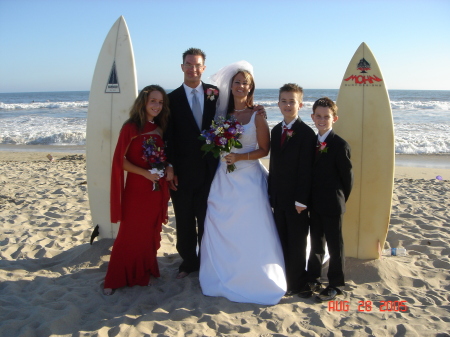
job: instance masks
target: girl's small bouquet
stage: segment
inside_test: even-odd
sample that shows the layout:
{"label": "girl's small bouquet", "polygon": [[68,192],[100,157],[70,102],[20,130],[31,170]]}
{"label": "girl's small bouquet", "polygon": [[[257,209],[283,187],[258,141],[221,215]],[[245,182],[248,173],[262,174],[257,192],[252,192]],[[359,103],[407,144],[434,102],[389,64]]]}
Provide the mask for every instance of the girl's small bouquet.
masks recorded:
{"label": "girl's small bouquet", "polygon": [[[144,140],[143,145],[144,150],[142,158],[148,162],[152,168],[149,170],[151,174],[157,173],[160,177],[160,178],[164,177],[165,162],[167,158],[165,154],[164,148],[157,145],[156,143],[156,139],[150,136],[148,139]],[[158,182],[155,182],[153,186],[153,191],[159,191],[160,187]]]}
{"label": "girl's small bouquet", "polygon": [[[209,130],[203,130],[199,138],[200,140],[204,140],[205,144],[200,149],[206,153],[211,152],[216,158],[220,155],[223,157],[226,153],[230,153],[233,147],[236,148],[242,148],[242,145],[238,139],[244,132],[244,127],[238,122],[234,116],[229,116],[229,118],[220,117],[215,121],[213,121]],[[237,167],[233,164],[227,166],[227,172],[233,172]]]}

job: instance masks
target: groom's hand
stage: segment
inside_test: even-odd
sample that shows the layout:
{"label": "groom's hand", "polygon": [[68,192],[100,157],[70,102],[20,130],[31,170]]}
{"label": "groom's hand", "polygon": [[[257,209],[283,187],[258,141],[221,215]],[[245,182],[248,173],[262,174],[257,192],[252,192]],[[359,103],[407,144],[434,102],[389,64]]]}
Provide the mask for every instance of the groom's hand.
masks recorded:
{"label": "groom's hand", "polygon": [[257,115],[262,115],[266,120],[267,118],[267,116],[264,106],[260,105],[257,105],[253,107],[253,110],[254,112],[257,111]]}
{"label": "groom's hand", "polygon": [[303,207],[299,206],[296,205],[296,209],[299,215],[304,209],[305,211],[307,207]]}
{"label": "groom's hand", "polygon": [[177,191],[178,182],[178,178],[177,175],[174,175],[172,180],[169,181],[169,188],[175,191]]}
{"label": "groom's hand", "polygon": [[165,169],[166,180],[168,181],[168,182],[173,180],[174,176],[174,172],[173,167],[169,166],[168,165]]}

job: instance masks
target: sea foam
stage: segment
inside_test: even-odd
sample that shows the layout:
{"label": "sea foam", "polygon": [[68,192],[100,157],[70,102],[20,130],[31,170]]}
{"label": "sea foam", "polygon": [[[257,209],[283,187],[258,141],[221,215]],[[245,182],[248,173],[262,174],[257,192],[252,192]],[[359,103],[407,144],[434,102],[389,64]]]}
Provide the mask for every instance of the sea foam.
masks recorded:
{"label": "sea foam", "polygon": [[[0,144],[30,144],[53,145],[86,145],[86,125],[88,106],[89,92],[85,91],[72,92],[12,93],[0,93]],[[393,115],[395,138],[395,152],[399,154],[431,154],[450,153],[450,91],[398,90],[390,90],[389,94]],[[255,103],[263,105],[266,109],[268,125],[271,129],[283,119],[278,107],[278,89],[255,89]],[[303,106],[299,113],[300,117],[310,126],[315,129],[310,117],[314,101],[320,97],[327,96],[335,101],[339,91],[335,89],[305,89]],[[341,117],[338,123],[342,123],[344,111],[338,111]]]}

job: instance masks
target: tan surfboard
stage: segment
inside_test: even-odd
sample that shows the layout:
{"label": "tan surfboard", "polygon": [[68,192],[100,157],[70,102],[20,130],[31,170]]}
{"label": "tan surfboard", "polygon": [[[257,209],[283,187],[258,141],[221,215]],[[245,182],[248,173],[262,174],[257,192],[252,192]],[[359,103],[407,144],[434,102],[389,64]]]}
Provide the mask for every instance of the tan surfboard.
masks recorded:
{"label": "tan surfboard", "polygon": [[114,24],[106,37],[99,55],[93,77],[89,99],[86,136],[87,176],[89,203],[94,227],[98,225],[99,238],[116,238],[120,224],[110,223],[110,190],[111,166],[113,155],[121,127],[129,115],[129,111],[137,95],[137,83],[133,50],[130,35],[124,18],[121,16]]}
{"label": "tan surfboard", "polygon": [[351,146],[351,157],[354,174],[354,186],[348,201],[343,223],[343,233],[346,256],[362,259],[370,259],[379,258],[379,246],[383,248],[387,235],[390,218],[393,188],[395,159],[393,120],[389,97],[384,78],[373,54],[366,44],[362,43],[353,56],[346,71],[341,84],[337,100],[339,120],[333,127],[337,134],[344,138]]}

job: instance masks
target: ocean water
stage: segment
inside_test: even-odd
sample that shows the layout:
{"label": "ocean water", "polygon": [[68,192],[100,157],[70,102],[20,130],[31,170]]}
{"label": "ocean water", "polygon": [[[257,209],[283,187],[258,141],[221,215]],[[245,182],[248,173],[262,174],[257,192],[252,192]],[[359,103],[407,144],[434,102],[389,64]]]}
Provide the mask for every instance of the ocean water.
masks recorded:
{"label": "ocean water", "polygon": [[[89,91],[75,91],[71,92],[0,93],[0,145],[27,145],[64,146],[84,146],[86,141],[86,125],[89,95]],[[393,113],[395,132],[395,149],[397,154],[450,154],[450,91],[416,90],[390,90],[389,94]],[[278,89],[256,89],[255,94],[255,102],[266,107],[269,124],[271,128],[283,119],[277,107],[278,95]],[[310,118],[312,105],[317,98],[327,96],[336,101],[338,89],[305,89],[304,98],[304,106],[300,111],[300,117],[313,128]]]}

